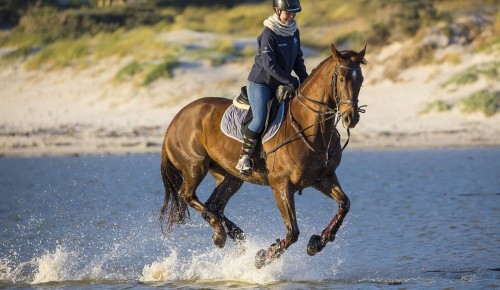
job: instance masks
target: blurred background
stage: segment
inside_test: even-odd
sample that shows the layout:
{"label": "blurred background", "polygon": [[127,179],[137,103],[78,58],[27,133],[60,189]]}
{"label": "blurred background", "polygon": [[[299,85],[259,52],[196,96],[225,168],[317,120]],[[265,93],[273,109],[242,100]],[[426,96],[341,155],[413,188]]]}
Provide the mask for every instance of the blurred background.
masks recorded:
{"label": "blurred background", "polygon": [[[24,151],[53,148],[61,149],[86,143],[85,148],[111,148],[110,142],[88,141],[111,137],[119,147],[157,150],[163,132],[176,111],[188,102],[203,96],[235,97],[240,86],[244,85],[256,51],[256,38],[262,30],[262,21],[272,13],[271,1],[133,0],[2,0],[0,4],[0,57],[3,112],[0,121],[0,147],[4,155]],[[396,86],[405,82],[415,81],[409,88],[430,87],[428,91],[418,91],[419,100],[405,105],[405,111],[410,109],[412,121],[432,115],[477,114],[471,122],[491,123],[500,108],[499,72],[500,62],[500,17],[498,0],[375,0],[371,1],[303,0],[303,10],[297,17],[307,66],[309,71],[328,55],[330,44],[334,43],[338,49],[360,50],[367,44],[368,64],[364,70],[366,82],[362,93],[387,95],[387,86],[377,91],[376,86],[388,81],[393,83],[392,90],[409,91],[407,87]],[[363,139],[379,127],[378,135],[407,128],[380,126],[366,129]],[[418,67],[434,68],[409,74],[405,72]],[[381,121],[399,122],[395,116]],[[437,124],[442,121],[426,120]],[[430,129],[422,125],[422,131]]]}
{"label": "blurred background", "polygon": [[[256,37],[262,29],[262,19],[271,13],[271,1],[245,0],[238,1],[166,0],[3,0],[0,5],[0,26],[3,30],[0,46],[16,48],[3,56],[4,60],[37,56],[26,64],[31,68],[39,68],[42,64],[58,67],[68,65],[72,62],[82,62],[90,55],[95,60],[109,56],[105,51],[113,51],[125,45],[108,39],[127,32],[129,51],[118,50],[119,55],[132,54],[140,50],[148,50],[156,56],[170,53],[174,59],[176,54],[170,51],[169,47],[155,48],[153,39],[147,43],[141,42],[140,36],[145,38],[154,34],[181,28],[191,29],[197,31]],[[369,1],[311,0],[302,2],[303,10],[297,19],[301,28],[304,45],[324,52],[332,42],[341,48],[369,46],[372,50],[394,42],[414,38],[414,46],[404,54],[404,67],[418,63],[433,60],[433,52],[436,48],[454,44],[473,44],[475,50],[488,50],[499,41],[500,19],[498,12],[499,0],[468,1],[464,0],[383,0]],[[213,49],[229,54],[234,58],[255,54],[249,49],[238,50],[229,43],[223,43]],[[429,35],[429,28],[439,40],[423,40]],[[449,55],[440,61],[459,61],[456,56]],[[55,59],[54,55],[60,55],[63,50],[66,58]],[[67,40],[74,40],[71,45]]]}

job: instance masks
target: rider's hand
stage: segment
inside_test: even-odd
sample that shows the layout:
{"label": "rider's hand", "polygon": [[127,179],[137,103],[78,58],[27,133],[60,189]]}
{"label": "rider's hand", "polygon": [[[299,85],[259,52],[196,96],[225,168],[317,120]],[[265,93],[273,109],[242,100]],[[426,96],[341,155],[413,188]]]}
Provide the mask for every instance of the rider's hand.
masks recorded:
{"label": "rider's hand", "polygon": [[277,95],[279,100],[287,100],[292,98],[294,93],[294,90],[291,85],[287,84],[288,85],[281,85],[277,88],[276,95]]}
{"label": "rider's hand", "polygon": [[298,79],[299,78],[293,78],[293,79],[292,83],[291,83],[287,85],[291,86],[293,90],[299,89],[298,88],[300,83]]}

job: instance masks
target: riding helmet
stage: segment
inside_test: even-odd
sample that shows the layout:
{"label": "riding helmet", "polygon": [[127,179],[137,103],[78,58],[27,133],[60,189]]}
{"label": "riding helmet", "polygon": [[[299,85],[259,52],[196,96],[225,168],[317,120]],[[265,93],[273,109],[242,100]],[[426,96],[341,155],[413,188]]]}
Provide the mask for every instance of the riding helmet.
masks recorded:
{"label": "riding helmet", "polygon": [[301,11],[301,7],[300,2],[299,0],[273,0],[273,8],[277,8],[277,9],[291,13],[297,13]]}

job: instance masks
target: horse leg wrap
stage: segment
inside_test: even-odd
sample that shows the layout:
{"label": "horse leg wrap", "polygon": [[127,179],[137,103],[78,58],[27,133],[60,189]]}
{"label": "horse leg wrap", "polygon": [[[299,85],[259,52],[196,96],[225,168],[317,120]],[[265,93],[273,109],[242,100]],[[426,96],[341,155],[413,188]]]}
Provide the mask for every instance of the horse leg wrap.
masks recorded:
{"label": "horse leg wrap", "polygon": [[327,227],[322,231],[321,235],[312,235],[307,246],[307,251],[308,255],[312,256],[321,251],[325,246],[329,242],[334,240],[336,232],[339,226],[338,223],[338,218],[337,213]]}
{"label": "horse leg wrap", "polygon": [[256,261],[255,266],[259,269],[268,264],[274,260],[280,257],[281,255],[285,250],[285,240],[276,239],[276,243],[274,243],[269,247],[267,251],[262,249],[256,255]]}
{"label": "horse leg wrap", "polygon": [[335,239],[335,235],[337,231],[340,226],[340,224],[338,224],[338,215],[336,214],[329,224],[322,232],[320,241],[324,246],[327,242],[331,242]]}

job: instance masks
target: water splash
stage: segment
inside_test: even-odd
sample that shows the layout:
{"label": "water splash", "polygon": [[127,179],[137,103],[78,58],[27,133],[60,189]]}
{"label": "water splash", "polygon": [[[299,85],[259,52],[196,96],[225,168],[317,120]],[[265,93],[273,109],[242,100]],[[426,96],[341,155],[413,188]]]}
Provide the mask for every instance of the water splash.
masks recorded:
{"label": "water splash", "polygon": [[53,253],[47,252],[39,258],[35,259],[34,263],[37,267],[37,271],[31,284],[37,284],[55,281],[60,281],[65,279],[68,260],[69,260],[69,254],[61,247],[59,245]]}
{"label": "water splash", "polygon": [[144,266],[141,277],[139,279],[140,281],[145,282],[159,282],[177,279],[177,273],[176,269],[177,265],[177,251],[174,250],[171,255],[160,260],[154,262],[149,265]]}
{"label": "water splash", "polygon": [[174,249],[169,256],[158,260],[148,265],[144,266],[141,277],[138,279],[143,282],[165,282],[177,280],[196,280],[199,282],[213,283],[219,281],[231,281],[235,283],[266,285],[279,281],[283,266],[283,260],[277,260],[263,269],[256,269],[254,264],[255,262],[255,254],[258,249],[257,245],[247,242],[245,253],[236,253],[234,249],[225,249],[221,250],[217,249],[199,253],[193,252],[190,257],[180,258]]}

